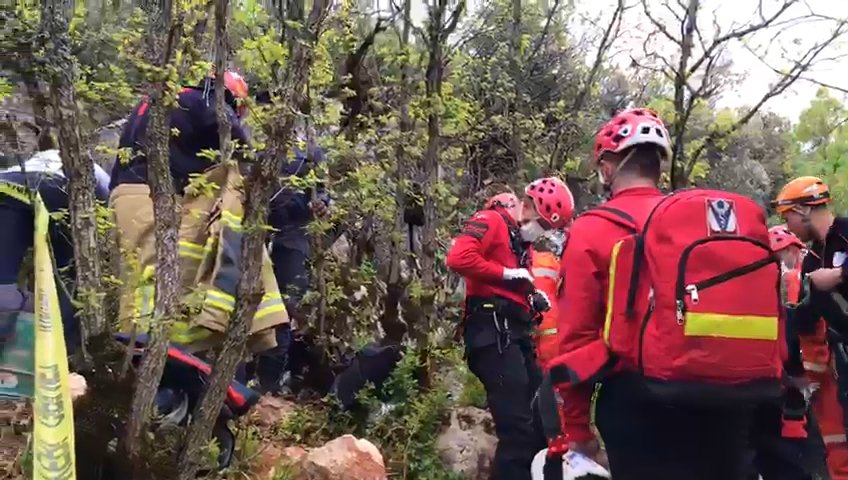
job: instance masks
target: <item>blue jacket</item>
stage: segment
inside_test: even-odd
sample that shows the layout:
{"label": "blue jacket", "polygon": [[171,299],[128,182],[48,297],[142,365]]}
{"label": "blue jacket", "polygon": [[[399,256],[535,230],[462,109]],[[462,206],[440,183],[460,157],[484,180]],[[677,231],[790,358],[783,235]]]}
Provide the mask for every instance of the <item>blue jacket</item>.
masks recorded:
{"label": "blue jacket", "polygon": [[[170,111],[170,130],[177,130],[178,134],[170,138],[169,153],[171,173],[177,192],[181,194],[189,182],[191,174],[201,173],[213,165],[208,158],[199,156],[202,150],[218,150],[220,147],[213,89],[204,90],[203,83],[198,87],[186,87],[178,94],[178,105]],[[133,112],[123,130],[119,143],[119,148],[132,148],[132,154],[129,162],[123,162],[118,159],[113,167],[110,190],[123,183],[147,183],[146,132],[148,121],[148,101],[144,98]],[[231,107],[227,107],[232,127],[231,132],[233,140],[248,146],[248,137]]]}
{"label": "blue jacket", "polygon": [[[272,197],[269,214],[269,225],[275,229],[273,245],[296,250],[308,255],[310,250],[310,242],[305,227],[312,218],[312,212],[309,205],[312,195],[312,189],[298,190],[287,187],[281,187]],[[284,163],[281,176],[285,177],[294,176],[305,178],[314,167],[324,161],[324,151],[315,147],[311,165],[305,152],[299,149],[295,149],[295,155],[291,161]],[[316,187],[318,199],[329,205],[330,199],[321,184]]]}

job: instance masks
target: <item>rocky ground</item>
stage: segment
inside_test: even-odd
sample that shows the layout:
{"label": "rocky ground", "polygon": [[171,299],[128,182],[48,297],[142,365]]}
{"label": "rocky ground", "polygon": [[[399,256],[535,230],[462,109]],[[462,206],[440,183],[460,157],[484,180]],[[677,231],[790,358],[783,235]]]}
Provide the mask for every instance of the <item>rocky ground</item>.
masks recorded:
{"label": "rocky ground", "polygon": [[[351,435],[342,435],[317,448],[308,448],[298,445],[279,445],[272,442],[263,444],[250,462],[249,477],[253,480],[303,479],[308,480],[381,480],[389,477],[382,455],[376,446],[367,439],[358,439]],[[441,459],[454,472],[469,480],[481,480],[488,479],[496,444],[491,416],[483,410],[473,407],[461,407],[452,411],[449,424],[445,426],[437,441]],[[252,414],[251,423],[260,430],[260,436],[273,437],[273,429],[279,427],[297,407],[293,402],[271,397],[263,397]]]}

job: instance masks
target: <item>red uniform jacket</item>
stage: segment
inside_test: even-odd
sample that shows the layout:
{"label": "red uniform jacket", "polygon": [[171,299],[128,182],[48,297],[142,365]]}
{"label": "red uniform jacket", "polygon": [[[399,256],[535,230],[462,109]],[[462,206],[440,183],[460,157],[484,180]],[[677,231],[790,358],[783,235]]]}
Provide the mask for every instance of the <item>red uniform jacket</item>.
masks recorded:
{"label": "red uniform jacket", "polygon": [[[577,219],[572,227],[561,263],[563,272],[564,287],[559,302],[558,337],[560,346],[559,354],[568,353],[596,342],[603,342],[601,335],[604,317],[604,300],[607,288],[610,259],[613,245],[622,238],[631,233],[624,228],[598,216],[582,216]],[[563,387],[560,392],[563,397],[563,422],[564,432],[569,441],[584,441],[594,438],[589,426],[590,420],[590,403],[594,385],[586,383]],[[649,187],[635,187],[618,192],[604,205],[629,213],[640,228],[653,208],[663,195],[658,189]]]}
{"label": "red uniform jacket", "polygon": [[511,248],[509,230],[502,213],[514,224],[504,209],[497,208],[479,211],[467,221],[462,233],[456,237],[447,254],[446,263],[448,268],[464,277],[466,289],[466,297],[485,297],[498,296],[511,300],[529,309],[526,291],[521,291],[503,280],[504,268],[519,268],[519,260]]}

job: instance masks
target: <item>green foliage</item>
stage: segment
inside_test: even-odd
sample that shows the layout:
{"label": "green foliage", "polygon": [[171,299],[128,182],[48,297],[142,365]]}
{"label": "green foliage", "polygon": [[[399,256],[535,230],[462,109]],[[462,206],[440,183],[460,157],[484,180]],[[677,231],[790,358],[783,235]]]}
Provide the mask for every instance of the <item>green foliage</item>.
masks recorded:
{"label": "green foliage", "polygon": [[835,98],[825,89],[820,89],[811,104],[801,115],[798,123],[794,130],[794,137],[799,145],[799,152],[795,159],[789,163],[789,169],[795,175],[813,175],[822,177],[830,186],[836,212],[844,212],[848,211],[848,148],[848,110],[842,102]]}
{"label": "green foliage", "polygon": [[4,100],[4,99],[12,94],[13,88],[8,79],[4,77],[0,77],[0,101]]}

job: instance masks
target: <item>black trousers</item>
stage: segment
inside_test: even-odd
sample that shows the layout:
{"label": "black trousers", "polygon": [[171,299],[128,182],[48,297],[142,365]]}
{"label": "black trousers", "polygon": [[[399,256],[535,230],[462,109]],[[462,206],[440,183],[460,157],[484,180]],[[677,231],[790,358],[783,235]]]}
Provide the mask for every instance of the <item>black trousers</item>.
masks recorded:
{"label": "black trousers", "polygon": [[829,478],[826,460],[826,449],[812,411],[808,409],[806,429],[808,437],[803,439],[783,438],[781,433],[782,427],[782,409],[780,404],[763,404],[757,410],[754,417],[751,442],[754,472],[749,475],[749,480],[757,480],[761,475],[764,480],[816,480]]}
{"label": "black trousers", "polygon": [[486,390],[488,407],[494,420],[498,442],[493,469],[492,478],[498,480],[530,480],[530,465],[535,454],[546,446],[545,439],[535,419],[530,405],[541,380],[541,373],[536,363],[533,341],[527,335],[519,336],[514,334],[507,346],[490,343],[474,346],[466,342],[468,364],[471,371],[480,379]]}
{"label": "black trousers", "polygon": [[753,410],[739,407],[709,409],[666,405],[644,395],[637,378],[629,375],[618,375],[603,381],[596,405],[596,424],[603,439],[610,463],[611,473],[616,480],[744,480],[750,472],[749,437],[753,419]]}

